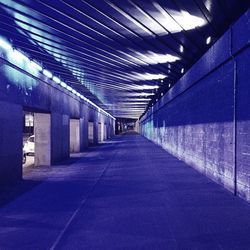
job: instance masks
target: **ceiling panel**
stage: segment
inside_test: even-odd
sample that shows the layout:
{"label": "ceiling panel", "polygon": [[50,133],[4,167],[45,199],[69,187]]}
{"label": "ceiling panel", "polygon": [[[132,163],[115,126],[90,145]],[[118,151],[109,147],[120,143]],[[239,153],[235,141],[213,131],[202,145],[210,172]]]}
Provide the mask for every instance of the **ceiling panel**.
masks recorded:
{"label": "ceiling panel", "polygon": [[[140,0],[99,0],[80,0],[76,1],[66,0],[0,0],[0,34],[12,41],[14,45],[26,53],[32,58],[42,63],[43,67],[47,69],[95,103],[116,117],[138,118],[141,114],[176,82],[224,32],[236,18],[249,8],[249,1],[224,0],[156,0],[152,1]],[[211,43],[206,43],[207,37],[211,37]]]}

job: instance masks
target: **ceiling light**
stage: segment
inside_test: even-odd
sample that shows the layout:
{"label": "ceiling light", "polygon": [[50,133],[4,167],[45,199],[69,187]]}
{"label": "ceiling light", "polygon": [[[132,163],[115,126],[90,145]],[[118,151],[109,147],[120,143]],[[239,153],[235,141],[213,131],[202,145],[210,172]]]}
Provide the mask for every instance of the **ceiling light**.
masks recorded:
{"label": "ceiling light", "polygon": [[181,71],[181,73],[184,73],[184,68],[182,68]]}
{"label": "ceiling light", "polygon": [[118,104],[121,105],[145,105],[149,102],[145,101],[147,102],[143,101],[145,102],[125,102]]}
{"label": "ceiling light", "polygon": [[71,86],[67,86],[66,88],[68,91],[72,91],[73,90]]}
{"label": "ceiling light", "polygon": [[53,81],[59,84],[60,84],[61,80],[57,77],[55,75],[52,79]]}
{"label": "ceiling light", "polygon": [[148,51],[148,52],[144,54],[137,51],[134,51],[135,55],[132,56],[135,58],[139,56],[139,58],[141,61],[137,63],[144,64],[145,62],[152,65],[154,64],[158,64],[170,62],[174,62],[178,60],[180,60],[180,58],[176,56],[174,56],[170,54],[163,54],[155,53],[151,51]]}
{"label": "ceiling light", "polygon": [[65,88],[67,87],[67,84],[65,82],[61,82],[60,85]]}
{"label": "ceiling light", "polygon": [[134,72],[133,73],[131,76],[132,79],[137,80],[154,80],[163,79],[167,77],[166,75],[160,74],[159,74],[143,73],[145,74],[141,73],[138,73]]}
{"label": "ceiling light", "polygon": [[208,38],[207,36],[206,43],[207,45],[211,43],[211,36],[209,36]]}
{"label": "ceiling light", "polygon": [[136,101],[149,101],[152,99],[150,98],[134,98],[132,99],[126,98],[126,100],[131,102]]}
{"label": "ceiling light", "polygon": [[33,68],[39,70],[37,71],[42,71],[42,69],[43,69],[41,65],[34,61],[30,61],[30,66]]}
{"label": "ceiling light", "polygon": [[13,51],[13,55],[12,55],[15,60],[18,61],[26,60],[27,58],[23,53],[15,49]]}
{"label": "ceiling light", "polygon": [[157,89],[160,87],[157,85],[140,85],[142,86],[138,86],[134,87],[135,89],[142,90],[150,90]]}
{"label": "ceiling light", "polygon": [[154,93],[140,92],[142,93],[128,93],[127,96],[138,96],[136,97],[141,96],[146,96],[144,97],[155,95]]}
{"label": "ceiling light", "polygon": [[168,85],[169,89],[171,86],[170,82]]}
{"label": "ceiling light", "polygon": [[180,46],[180,52],[183,53],[184,52],[184,48],[181,44]]}
{"label": "ceiling light", "polygon": [[43,70],[43,74],[49,78],[52,78],[53,74],[49,71],[45,69]]}
{"label": "ceiling light", "polygon": [[0,38],[0,47],[4,48],[4,49],[8,50],[12,49],[12,48],[11,44],[7,42],[7,41]]}
{"label": "ceiling light", "polygon": [[[156,8],[159,12],[158,16],[157,14],[154,15],[155,17],[169,32],[174,33],[182,31],[182,29],[187,30],[195,29],[196,27],[200,27],[205,25],[206,23],[205,19],[202,18],[194,15],[192,15],[186,11],[181,10],[181,11],[172,10],[170,9],[165,9],[157,3],[155,1],[153,4],[155,8]],[[164,35],[166,34],[161,34]]]}

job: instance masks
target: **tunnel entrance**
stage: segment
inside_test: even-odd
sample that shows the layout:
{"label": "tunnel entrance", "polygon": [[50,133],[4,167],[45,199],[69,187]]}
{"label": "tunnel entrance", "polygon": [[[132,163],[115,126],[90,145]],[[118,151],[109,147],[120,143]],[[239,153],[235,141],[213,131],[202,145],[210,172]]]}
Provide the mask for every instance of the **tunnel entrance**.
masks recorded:
{"label": "tunnel entrance", "polygon": [[29,167],[34,166],[35,145],[34,138],[34,113],[32,112],[24,111],[23,114],[23,167]]}
{"label": "tunnel entrance", "polygon": [[70,119],[70,153],[76,153],[80,152],[80,120],[78,119]]}
{"label": "tunnel entrance", "polygon": [[49,166],[51,163],[51,115],[46,113],[39,113],[28,111],[24,111],[24,115],[23,138],[23,169],[25,169],[36,166]]}

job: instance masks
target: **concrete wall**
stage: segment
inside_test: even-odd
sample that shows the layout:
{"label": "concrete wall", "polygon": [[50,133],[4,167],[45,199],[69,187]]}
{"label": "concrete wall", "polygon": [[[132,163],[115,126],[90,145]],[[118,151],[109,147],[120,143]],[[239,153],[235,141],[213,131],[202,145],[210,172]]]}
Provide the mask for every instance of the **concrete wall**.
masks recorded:
{"label": "concrete wall", "polygon": [[140,129],[142,134],[200,171],[233,192],[250,201],[250,79],[250,72],[249,68],[250,56],[249,41],[250,43],[250,22],[249,20],[250,12],[248,11],[233,25],[183,77],[140,120]]}
{"label": "concrete wall", "polygon": [[23,113],[21,105],[14,104],[6,102],[0,101],[0,183],[5,183],[18,180],[22,174],[22,168],[19,167],[22,166],[22,139],[23,119],[22,117]]}
{"label": "concrete wall", "polygon": [[[80,151],[84,150],[88,145],[88,120],[94,121],[94,131],[93,140],[96,145],[98,141],[98,121],[103,121],[113,127],[113,119],[81,99],[66,90],[59,85],[37,72],[33,72],[29,67],[27,62],[23,62],[13,57],[8,57],[8,53],[0,48],[0,182],[15,180],[22,178],[22,140],[23,118],[23,110],[28,110],[37,113],[50,114],[50,144],[47,148],[50,152],[47,164],[41,163],[44,165],[52,164],[69,157],[70,149],[70,119],[76,119],[80,120]],[[41,158],[35,162],[39,164]]]}

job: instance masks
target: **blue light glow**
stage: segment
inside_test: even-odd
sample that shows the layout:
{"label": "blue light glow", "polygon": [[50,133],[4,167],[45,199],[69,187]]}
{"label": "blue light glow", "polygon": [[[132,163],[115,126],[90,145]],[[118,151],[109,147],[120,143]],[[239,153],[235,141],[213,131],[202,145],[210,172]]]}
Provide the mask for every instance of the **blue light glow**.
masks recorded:
{"label": "blue light glow", "polygon": [[33,68],[39,70],[37,71],[42,71],[43,70],[42,66],[38,64],[38,63],[34,61],[30,61],[30,66]]}
{"label": "blue light glow", "polygon": [[14,48],[13,53],[12,55],[15,61],[21,61],[29,59],[21,52],[15,49]]}
{"label": "blue light glow", "polygon": [[43,70],[43,74],[49,78],[52,78],[53,74],[49,71],[45,69]]}
{"label": "blue light glow", "polygon": [[209,36],[208,38],[207,36],[206,43],[207,45],[211,43],[211,36]]}
{"label": "blue light glow", "polygon": [[[18,61],[19,63],[22,62],[22,65],[21,67],[25,67],[26,63],[32,68],[42,72],[46,77],[51,78],[55,82],[61,85],[61,86],[74,94],[90,104],[95,107],[96,107],[99,112],[102,112],[108,116],[115,120],[115,118],[110,114],[88,99],[71,87],[66,84],[66,83],[61,81],[59,77],[54,76],[53,78],[53,75],[49,70],[43,69],[41,65],[35,61],[29,59],[25,54],[20,51],[16,49],[13,49],[12,45],[6,40],[0,37],[0,47],[6,50],[10,50],[10,58],[11,58],[17,62]],[[24,61],[25,64],[23,64]],[[31,73],[34,74],[34,72]]]}
{"label": "blue light glow", "polygon": [[68,86],[65,88],[69,91],[72,91],[73,90],[72,87]]}
{"label": "blue light glow", "polygon": [[57,77],[55,75],[52,79],[53,81],[59,84],[60,84],[61,80]]}
{"label": "blue light glow", "polygon": [[2,39],[1,37],[0,39],[0,47],[2,47],[2,48],[7,50],[11,50],[12,48],[11,44],[7,42],[7,41]]}
{"label": "blue light glow", "polygon": [[67,88],[67,84],[65,82],[61,82],[60,84],[63,88]]}

